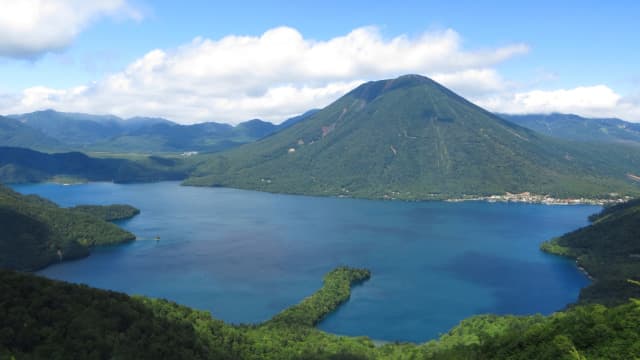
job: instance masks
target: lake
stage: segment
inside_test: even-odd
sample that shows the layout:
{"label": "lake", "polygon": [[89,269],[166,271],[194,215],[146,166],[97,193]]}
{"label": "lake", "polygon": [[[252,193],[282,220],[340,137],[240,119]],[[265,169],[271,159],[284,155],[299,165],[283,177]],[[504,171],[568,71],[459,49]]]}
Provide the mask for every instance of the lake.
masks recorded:
{"label": "lake", "polygon": [[175,181],[147,184],[93,183],[69,186],[54,184],[14,185],[17,191],[44,196],[62,205],[128,203],[141,209],[141,215],[118,224],[137,235],[139,240],[129,244],[98,248],[88,258],[51,266],[39,272],[43,276],[129,293],[165,298],[199,309],[209,310],[216,317],[232,323],[253,323],[263,321],[314,292],[322,285],[322,275],[339,265],[366,267],[372,271],[372,279],[353,289],[351,299],[318,326],[325,331],[347,335],[365,335],[375,339],[423,342],[446,332],[464,318],[481,313],[514,314],[551,313],[576,300],[580,289],[589,282],[570,260],[545,254],[538,250],[541,242],[587,224],[587,216],[600,210],[595,206],[558,206],[473,202],[462,203],[378,201],[281,195],[231,189],[184,187]]}

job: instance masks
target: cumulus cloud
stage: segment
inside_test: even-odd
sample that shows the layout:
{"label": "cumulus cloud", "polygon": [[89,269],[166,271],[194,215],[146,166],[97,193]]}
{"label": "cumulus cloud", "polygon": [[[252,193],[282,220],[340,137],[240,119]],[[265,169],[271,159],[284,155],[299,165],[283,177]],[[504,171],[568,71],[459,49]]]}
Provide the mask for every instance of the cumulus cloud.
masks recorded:
{"label": "cumulus cloud", "polygon": [[0,0],[0,52],[0,56],[16,58],[33,58],[47,52],[60,50],[68,46],[83,29],[93,20],[102,16],[123,16],[140,20],[141,14],[123,0],[12,0]]}
{"label": "cumulus cloud", "polygon": [[278,27],[267,31],[259,36],[228,36],[214,40],[199,37],[180,47],[168,50],[158,49],[149,52],[126,67],[123,71],[112,74],[94,83],[70,89],[54,89],[40,86],[24,90],[18,100],[0,110],[4,113],[26,112],[49,107],[65,111],[78,111],[96,113],[111,113],[122,116],[146,115],[167,117],[185,123],[208,121],[236,122],[255,117],[273,121],[279,121],[312,108],[325,106],[363,81],[397,76],[408,73],[432,75],[447,85],[472,93],[503,89],[507,84],[491,67],[515,56],[529,52],[526,44],[514,44],[492,49],[468,50],[463,48],[460,36],[453,30],[427,32],[417,37],[399,36],[385,39],[375,27],[358,28],[347,34],[322,41],[307,39],[297,30],[289,27]]}
{"label": "cumulus cloud", "polygon": [[619,117],[631,121],[640,121],[640,100],[622,96],[606,85],[596,85],[594,86],[586,86],[569,89],[546,90],[538,90],[491,96],[475,101],[480,105],[497,112],[523,114],[560,112],[577,114],[588,117]]}
{"label": "cumulus cloud", "polygon": [[516,86],[516,85],[503,79],[501,75],[494,69],[470,69],[451,73],[443,73],[435,74],[431,76],[434,80],[443,84],[455,91],[468,97],[472,97],[483,96],[489,93],[503,92]]}

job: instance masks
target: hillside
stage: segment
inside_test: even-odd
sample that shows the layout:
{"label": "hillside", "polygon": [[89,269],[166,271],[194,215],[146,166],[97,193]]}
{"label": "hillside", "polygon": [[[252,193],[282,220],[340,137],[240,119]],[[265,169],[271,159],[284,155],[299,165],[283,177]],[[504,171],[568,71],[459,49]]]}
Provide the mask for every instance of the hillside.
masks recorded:
{"label": "hillside", "polygon": [[0,146],[20,147],[48,151],[73,150],[95,152],[113,152],[117,153],[130,152],[142,153],[195,151],[206,152],[217,152],[260,139],[308,117],[311,112],[289,119],[279,125],[257,119],[246,121],[234,126],[228,124],[209,122],[190,125],[181,125],[162,118],[140,117],[125,119],[110,115],[97,115],[60,112],[52,110],[46,110],[0,118]]}
{"label": "hillside", "polygon": [[[611,293],[609,298],[621,304],[611,308],[599,304],[577,305],[549,316],[510,316],[480,315],[465,320],[438,339],[421,344],[405,343],[375,344],[370,338],[333,335],[317,330],[314,326],[350,298],[350,287],[376,276],[367,270],[340,267],[326,274],[322,287],[312,295],[261,324],[247,325],[230,325],[212,317],[209,312],[194,310],[168,301],[138,297],[66,283],[0,269],[0,339],[0,357],[63,359],[70,358],[107,358],[274,359],[580,359],[588,358],[627,359],[640,357],[640,300],[626,298],[640,293],[639,282],[627,282],[632,291]],[[31,269],[48,262],[58,261],[57,248],[66,257],[87,255],[89,246],[131,240],[132,236],[113,225],[73,209],[63,209],[40,197],[22,195],[0,186],[0,220],[3,230],[0,236],[0,267]],[[592,217],[593,225],[564,236],[570,243],[559,242],[558,246],[592,256],[604,253],[608,258],[594,258],[596,264],[607,264],[597,276],[603,276],[605,270],[621,279],[618,268],[606,269],[624,258],[634,259],[637,249],[637,216],[640,212],[640,201],[635,201],[602,210],[601,214]],[[89,211],[101,214],[94,206]]]}
{"label": "hillside", "polygon": [[593,284],[582,290],[580,298],[581,302],[595,302],[609,304],[620,304],[630,297],[640,297],[640,288],[627,280],[640,280],[640,199],[632,201],[604,209],[601,213],[590,217],[591,225],[577,230],[543,244],[542,249],[548,252],[574,258],[595,280]]}
{"label": "hillside", "polygon": [[46,135],[40,131],[22,123],[17,120],[0,116],[0,144],[5,146],[26,147],[38,150],[50,151],[59,150],[63,150],[67,147],[59,141]]}
{"label": "hillside", "polygon": [[288,119],[277,125],[279,131],[280,130],[281,130],[292,126],[298,123],[306,120],[319,111],[319,109],[311,109],[313,110],[309,110],[302,114]]}
{"label": "hillside", "polygon": [[80,212],[85,213],[106,221],[115,221],[129,219],[139,214],[140,210],[129,205],[123,204],[115,204],[106,206],[98,205],[80,205],[69,208],[75,212]]}
{"label": "hillside", "polygon": [[76,113],[67,113],[50,110],[44,110],[31,113],[7,116],[18,121],[25,125],[37,130],[50,137],[69,146],[82,146],[113,137],[121,133],[123,130],[121,123],[122,119],[109,115],[95,115]]}
{"label": "hillside", "polygon": [[0,147],[0,182],[9,183],[16,183],[48,181],[56,177],[64,177],[74,181],[103,181],[126,182],[142,182],[166,180],[180,180],[186,178],[191,165],[185,160],[177,158],[164,158],[152,156],[134,160],[115,158],[94,158],[78,152],[49,154],[21,148],[5,147]]}
{"label": "hillside", "polygon": [[257,360],[316,359],[477,359],[631,359],[640,357],[640,300],[611,308],[598,305],[580,306],[547,317],[537,316],[522,317],[483,315],[465,320],[438,340],[422,344],[398,343],[377,346],[369,338],[332,335],[315,329],[311,324],[337,307],[350,294],[350,285],[369,276],[366,270],[339,268],[327,274],[322,289],[264,324],[233,326],[211,317],[210,313],[191,309],[168,301],[138,297],[45,279],[31,275],[0,270],[0,313],[4,314],[0,329],[0,358],[66,359],[70,358],[133,359],[157,359],[161,358]]}
{"label": "hillside", "polygon": [[95,216],[82,211],[61,208],[47,200],[33,195],[25,196],[0,185],[0,251],[0,268],[23,270],[35,270],[58,261],[87,256],[91,247],[97,245],[112,244],[135,240],[134,235],[122,229]]}
{"label": "hillside", "polygon": [[635,145],[640,145],[640,124],[628,122],[614,118],[586,118],[571,114],[565,114],[553,113],[551,114],[538,114],[520,115],[498,114],[498,116],[522,126],[543,134],[554,137],[567,140],[598,142],[625,143]]}
{"label": "hillside", "polygon": [[565,197],[607,197],[611,193],[638,194],[640,190],[632,175],[640,173],[640,152],[625,146],[610,145],[597,147],[550,138],[502,119],[469,102],[428,78],[416,75],[407,75],[395,79],[370,82],[360,86],[307,119],[262,140],[218,155],[212,155],[192,173],[186,184],[205,186],[224,186],[275,192],[318,195],[349,196],[371,198],[436,199],[462,196],[528,192]]}
{"label": "hillside", "polygon": [[246,143],[255,141],[276,131],[278,126],[260,120],[254,119],[234,126],[218,123],[210,122],[191,125],[165,124],[158,124],[142,128],[99,142],[91,144],[87,149],[93,151],[120,152],[140,152],[144,153],[161,152],[182,152],[187,151],[216,152],[232,148]]}

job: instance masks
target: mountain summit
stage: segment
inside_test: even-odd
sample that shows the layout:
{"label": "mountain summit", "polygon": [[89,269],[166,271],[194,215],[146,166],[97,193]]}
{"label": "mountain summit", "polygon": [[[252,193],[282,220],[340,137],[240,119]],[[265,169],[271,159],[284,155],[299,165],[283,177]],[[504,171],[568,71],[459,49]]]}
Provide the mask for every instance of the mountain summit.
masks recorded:
{"label": "mountain summit", "polygon": [[639,188],[628,174],[640,174],[640,155],[625,147],[611,146],[594,149],[578,143],[569,143],[550,138],[502,119],[468,101],[431,79],[417,75],[406,75],[399,78],[365,83],[302,122],[262,140],[210,158],[200,166],[187,183],[193,185],[226,186],[267,191],[321,195],[339,195],[374,198],[429,199],[526,191],[563,196],[604,196],[611,192],[638,192]]}

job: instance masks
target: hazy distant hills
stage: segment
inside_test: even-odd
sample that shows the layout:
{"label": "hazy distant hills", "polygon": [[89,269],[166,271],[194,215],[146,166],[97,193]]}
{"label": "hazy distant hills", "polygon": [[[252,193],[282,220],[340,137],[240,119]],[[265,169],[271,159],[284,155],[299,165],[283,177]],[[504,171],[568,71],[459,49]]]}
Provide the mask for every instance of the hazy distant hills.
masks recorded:
{"label": "hazy distant hills", "polygon": [[20,115],[11,115],[8,117],[17,120],[24,124],[40,131],[46,135],[60,142],[69,146],[82,146],[92,144],[100,141],[118,136],[126,132],[140,128],[160,123],[172,123],[164,119],[142,118],[132,119],[131,123],[115,116],[107,115],[94,115],[75,113],[67,113],[50,110],[46,110]]}
{"label": "hazy distant hills", "polygon": [[19,115],[11,115],[7,117],[0,117],[0,146],[15,146],[47,151],[73,150],[115,152],[142,152],[140,153],[199,151],[204,152],[216,152],[260,139],[306,118],[307,114],[290,119],[279,125],[257,119],[250,120],[234,126],[212,122],[189,125],[180,125],[165,119],[141,117],[123,119],[115,116],[57,112],[52,109]]}
{"label": "hazy distant hills", "polygon": [[394,79],[370,82],[360,86],[305,120],[259,141],[217,155],[213,155],[193,173],[187,184],[211,186],[225,186],[277,192],[322,195],[337,195],[376,198],[427,199],[477,194],[490,194],[527,191],[565,196],[605,196],[611,192],[638,193],[639,188],[632,178],[640,172],[640,153],[629,147],[616,145],[594,146],[551,138],[507,121],[471,103],[428,78],[415,75],[408,75]]}
{"label": "hazy distant hills", "polygon": [[[431,199],[528,191],[565,197],[579,196],[602,197],[612,193],[640,194],[640,153],[634,145],[640,143],[639,125],[616,119],[587,119],[572,115],[495,115],[471,103],[430,79],[413,74],[394,79],[370,82],[360,86],[322,110],[313,110],[277,125],[254,118],[235,126],[212,122],[189,125],[180,125],[162,118],[134,118],[126,120],[113,116],[66,113],[49,110],[0,118],[0,146],[11,146],[0,149],[0,179],[7,181],[38,181],[60,175],[78,176],[83,179],[114,179],[118,181],[145,181],[149,179],[183,178],[190,175],[187,185],[223,186],[302,194],[350,196],[372,198]],[[37,153],[19,152],[15,146],[50,152],[72,151],[123,153],[157,153],[197,151],[203,153],[223,152],[169,164],[157,157],[101,167],[100,159],[82,158],[76,152],[64,161]]]}
{"label": "hazy distant hills", "polygon": [[615,118],[586,118],[570,114],[565,114],[553,113],[551,114],[541,114],[519,115],[497,114],[501,117],[517,124],[547,135],[563,139],[570,140],[600,142],[616,142],[640,145],[640,123],[634,123],[628,122]]}
{"label": "hazy distant hills", "polygon": [[42,149],[48,151],[64,149],[65,145],[53,138],[48,136],[39,130],[24,124],[17,120],[0,116],[0,144],[7,146],[13,146]]}
{"label": "hazy distant hills", "polygon": [[0,147],[0,182],[9,183],[40,182],[62,177],[69,181],[103,181],[126,182],[147,182],[165,180],[183,180],[192,169],[187,158],[164,158],[155,156],[141,157],[137,159],[97,158],[91,157],[79,152],[56,153],[52,154],[39,152],[31,149],[8,147]]}

